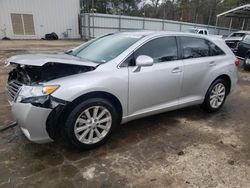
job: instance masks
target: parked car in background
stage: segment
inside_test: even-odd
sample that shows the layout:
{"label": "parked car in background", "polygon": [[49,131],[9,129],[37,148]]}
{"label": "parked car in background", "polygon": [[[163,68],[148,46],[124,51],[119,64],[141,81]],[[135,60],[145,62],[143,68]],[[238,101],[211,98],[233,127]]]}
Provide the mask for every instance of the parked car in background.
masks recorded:
{"label": "parked car in background", "polygon": [[239,59],[243,60],[243,68],[246,70],[250,70],[250,34],[246,34],[242,40],[243,41],[239,42],[238,47],[236,54],[236,55]]}
{"label": "parked car in background", "polygon": [[234,32],[230,34],[226,39],[225,37],[225,41],[226,43],[229,47],[235,54],[237,53],[237,49],[240,41],[242,41],[242,40],[246,34],[250,33],[249,31],[236,31],[238,32]]}
{"label": "parked car in background", "polygon": [[193,29],[189,29],[188,32],[191,33],[199,34],[204,35],[209,35],[209,31],[207,29],[201,28],[191,28]]}
{"label": "parked car in background", "polygon": [[216,112],[222,107],[228,95],[237,83],[237,69],[235,64],[236,58],[222,39],[201,35],[171,32],[140,31],[142,32],[123,32],[106,35],[90,41],[64,54],[42,54],[20,55],[14,56],[7,60],[6,65],[11,64],[15,68],[10,72],[7,84],[8,93],[13,115],[26,137],[34,142],[43,143],[55,140],[58,136],[62,136],[65,142],[76,148],[93,148],[105,142],[111,135],[117,125],[139,118],[193,105],[201,105],[206,112]]}
{"label": "parked car in background", "polygon": [[220,35],[215,35],[209,34],[209,33],[208,29],[202,28],[191,28],[193,29],[189,29],[188,32],[191,33],[203,35],[208,35],[221,38],[224,36]]}

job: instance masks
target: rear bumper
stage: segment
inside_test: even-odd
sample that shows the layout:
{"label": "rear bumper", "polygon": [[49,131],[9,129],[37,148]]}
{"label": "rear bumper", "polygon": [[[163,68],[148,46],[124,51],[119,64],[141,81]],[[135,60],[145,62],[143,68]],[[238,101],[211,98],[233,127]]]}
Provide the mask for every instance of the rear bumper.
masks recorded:
{"label": "rear bumper", "polygon": [[12,113],[14,118],[17,122],[25,136],[31,141],[37,143],[45,143],[54,141],[49,137],[49,136],[46,130],[46,122],[49,115],[52,110],[52,109],[47,108],[43,108],[35,106],[29,103],[12,103]]}

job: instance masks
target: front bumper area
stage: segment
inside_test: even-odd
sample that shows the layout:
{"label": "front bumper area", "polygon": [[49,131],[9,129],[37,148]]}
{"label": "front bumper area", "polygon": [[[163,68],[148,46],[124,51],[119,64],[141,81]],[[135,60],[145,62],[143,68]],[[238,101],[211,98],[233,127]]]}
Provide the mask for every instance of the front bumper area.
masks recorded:
{"label": "front bumper area", "polygon": [[17,103],[13,102],[12,105],[12,113],[14,118],[17,122],[25,136],[31,141],[37,143],[45,143],[54,141],[49,137],[49,136],[46,130],[46,122],[49,115],[52,110],[52,109],[48,108],[44,108],[35,106],[29,103]]}

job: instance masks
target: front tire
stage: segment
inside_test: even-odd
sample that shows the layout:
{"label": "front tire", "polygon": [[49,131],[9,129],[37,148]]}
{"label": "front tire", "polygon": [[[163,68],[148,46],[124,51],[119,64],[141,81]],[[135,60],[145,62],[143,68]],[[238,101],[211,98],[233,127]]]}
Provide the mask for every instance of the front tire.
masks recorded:
{"label": "front tire", "polygon": [[214,81],[209,88],[205,96],[204,103],[203,101],[202,107],[205,111],[210,113],[217,112],[223,105],[226,99],[228,92],[228,85],[226,81],[222,79],[218,79]]}
{"label": "front tire", "polygon": [[78,149],[89,149],[94,148],[104,143],[111,135],[115,128],[119,123],[119,117],[117,112],[114,106],[108,100],[99,98],[92,98],[94,99],[89,99],[77,105],[69,114],[64,126],[63,131],[63,136],[66,143],[71,147]]}

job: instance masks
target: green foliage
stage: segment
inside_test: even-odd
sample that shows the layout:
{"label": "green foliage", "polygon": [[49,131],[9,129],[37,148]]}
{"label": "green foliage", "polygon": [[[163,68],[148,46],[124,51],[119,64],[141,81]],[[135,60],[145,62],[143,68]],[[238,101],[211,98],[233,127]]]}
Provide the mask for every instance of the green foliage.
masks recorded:
{"label": "green foliage", "polygon": [[[205,24],[215,25],[216,19],[217,14],[233,8],[238,6],[250,3],[250,0],[81,0],[82,12],[93,12],[113,14],[121,15],[142,16],[149,17],[166,19],[196,23]],[[221,19],[223,20],[219,23],[223,26],[228,25],[228,19]],[[235,22],[232,26],[237,25]]]}

